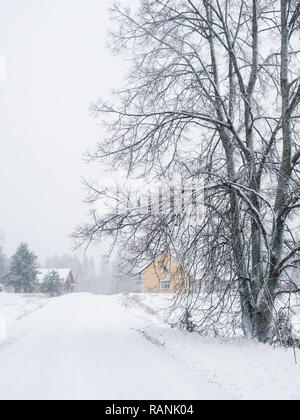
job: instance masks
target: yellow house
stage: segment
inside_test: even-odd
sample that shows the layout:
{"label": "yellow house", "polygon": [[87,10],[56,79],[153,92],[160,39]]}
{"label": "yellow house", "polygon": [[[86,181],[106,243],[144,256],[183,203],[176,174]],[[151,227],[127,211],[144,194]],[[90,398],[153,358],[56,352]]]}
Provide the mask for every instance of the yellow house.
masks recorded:
{"label": "yellow house", "polygon": [[184,271],[180,263],[178,262],[169,255],[163,255],[145,269],[142,273],[142,284],[144,293],[175,293],[186,292],[189,287],[189,278],[188,273]]}

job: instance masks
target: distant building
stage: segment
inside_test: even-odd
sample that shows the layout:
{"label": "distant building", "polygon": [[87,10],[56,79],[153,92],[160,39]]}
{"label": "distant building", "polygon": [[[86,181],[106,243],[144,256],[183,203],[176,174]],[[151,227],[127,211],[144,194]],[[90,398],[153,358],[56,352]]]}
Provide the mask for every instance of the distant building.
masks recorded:
{"label": "distant building", "polygon": [[74,293],[75,283],[76,285],[75,280],[71,269],[62,269],[48,268],[46,269],[40,269],[39,268],[37,277],[38,287],[41,286],[44,281],[45,277],[49,274],[54,271],[58,274],[61,280],[63,291],[65,293]]}
{"label": "distant building", "polygon": [[189,277],[187,272],[182,268],[181,264],[169,255],[163,255],[153,263],[146,267],[142,273],[142,284],[143,292],[147,293],[179,293],[188,291],[189,287]]}

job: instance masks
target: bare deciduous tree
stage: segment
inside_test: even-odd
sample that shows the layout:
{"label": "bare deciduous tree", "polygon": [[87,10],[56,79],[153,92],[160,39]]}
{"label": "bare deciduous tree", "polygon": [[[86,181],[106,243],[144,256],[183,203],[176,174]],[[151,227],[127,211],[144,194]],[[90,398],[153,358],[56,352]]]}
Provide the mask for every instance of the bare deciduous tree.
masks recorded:
{"label": "bare deciduous tree", "polygon": [[[129,175],[149,180],[158,179],[169,181],[174,173],[193,182],[201,180],[205,183],[205,209],[201,223],[178,220],[172,211],[163,215],[147,214],[134,210],[102,216],[94,211],[91,222],[77,229],[75,236],[79,242],[90,242],[108,234],[118,241],[123,230],[135,264],[166,252],[174,253],[190,272],[190,276],[196,283],[203,279],[213,292],[220,283],[225,284],[217,310],[222,311],[229,293],[237,290],[244,334],[264,342],[270,340],[273,334],[275,301],[278,293],[287,292],[283,285],[300,252],[299,224],[297,220],[299,208],[299,175],[300,147],[298,134],[300,90],[297,42],[299,38],[300,4],[294,0],[143,0],[138,10],[133,11],[116,5],[112,10],[119,29],[113,33],[113,48],[132,58],[132,66],[126,89],[116,92],[113,103],[99,102],[92,107],[94,113],[102,116],[107,127],[107,136],[90,157],[96,161],[104,159],[114,168],[125,168]],[[97,201],[103,193],[96,185],[90,185],[91,202]],[[192,298],[188,294],[184,299],[195,302],[195,290]]]}

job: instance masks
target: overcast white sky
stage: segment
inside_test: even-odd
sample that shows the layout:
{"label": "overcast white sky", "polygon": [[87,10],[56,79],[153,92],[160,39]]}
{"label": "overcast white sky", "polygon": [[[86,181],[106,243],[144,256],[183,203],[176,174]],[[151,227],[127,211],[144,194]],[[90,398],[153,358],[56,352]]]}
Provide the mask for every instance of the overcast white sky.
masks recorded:
{"label": "overcast white sky", "polygon": [[83,161],[82,153],[93,146],[101,136],[101,129],[88,113],[88,106],[93,98],[107,96],[112,88],[119,85],[125,72],[119,60],[113,57],[106,47],[106,36],[109,25],[108,12],[110,0],[0,0],[0,56],[5,56],[7,63],[7,80],[0,80],[0,136],[1,140],[0,167],[0,229],[6,236],[5,249],[10,256],[21,241],[27,241],[42,261],[48,256],[67,252],[72,245],[68,236],[76,225],[84,220],[87,209],[83,202],[84,195],[79,175],[88,175],[90,170]]}

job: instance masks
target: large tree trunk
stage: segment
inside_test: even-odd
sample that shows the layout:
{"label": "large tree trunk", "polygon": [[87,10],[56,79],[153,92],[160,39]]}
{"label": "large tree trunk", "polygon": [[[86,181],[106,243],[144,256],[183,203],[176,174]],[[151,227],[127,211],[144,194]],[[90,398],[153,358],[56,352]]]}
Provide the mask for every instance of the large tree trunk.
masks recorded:
{"label": "large tree trunk", "polygon": [[274,332],[274,314],[275,296],[275,292],[278,282],[278,278],[274,278],[268,281],[266,285],[260,292],[258,297],[257,308],[255,315],[255,336],[259,341],[264,343],[271,342],[273,338]]}
{"label": "large tree trunk", "polygon": [[264,302],[264,304],[260,306],[260,307],[256,314],[255,319],[255,336],[260,342],[264,343],[271,342],[273,333],[272,329],[273,321],[273,316],[272,311],[268,306],[266,302]]}
{"label": "large tree trunk", "polygon": [[[243,250],[243,241],[241,235],[241,225],[240,210],[237,196],[235,192],[230,192],[230,205],[232,234],[232,246],[236,267],[235,267],[237,275],[239,279],[239,292],[241,304],[242,324],[243,331],[246,338],[253,338],[255,327],[254,323],[253,300],[252,294],[249,282],[246,279],[246,275],[245,258]],[[234,181],[235,175],[234,154],[233,147],[230,147],[230,143],[228,137],[226,140],[226,131],[221,129],[220,135],[223,140],[227,164],[227,174],[230,181]]]}
{"label": "large tree trunk", "polygon": [[278,180],[275,207],[275,220],[273,228],[273,241],[271,249],[272,254],[269,275],[265,284],[262,284],[260,293],[257,299],[257,308],[255,322],[256,335],[259,341],[266,342],[270,340],[273,334],[274,322],[274,316],[275,294],[280,278],[280,276],[276,269],[283,256],[283,248],[289,193],[289,186],[292,168],[291,118],[289,114],[290,96],[290,91],[288,79],[289,43],[288,10],[289,0],[281,0],[281,84],[282,106],[282,133],[283,143],[281,165]]}

